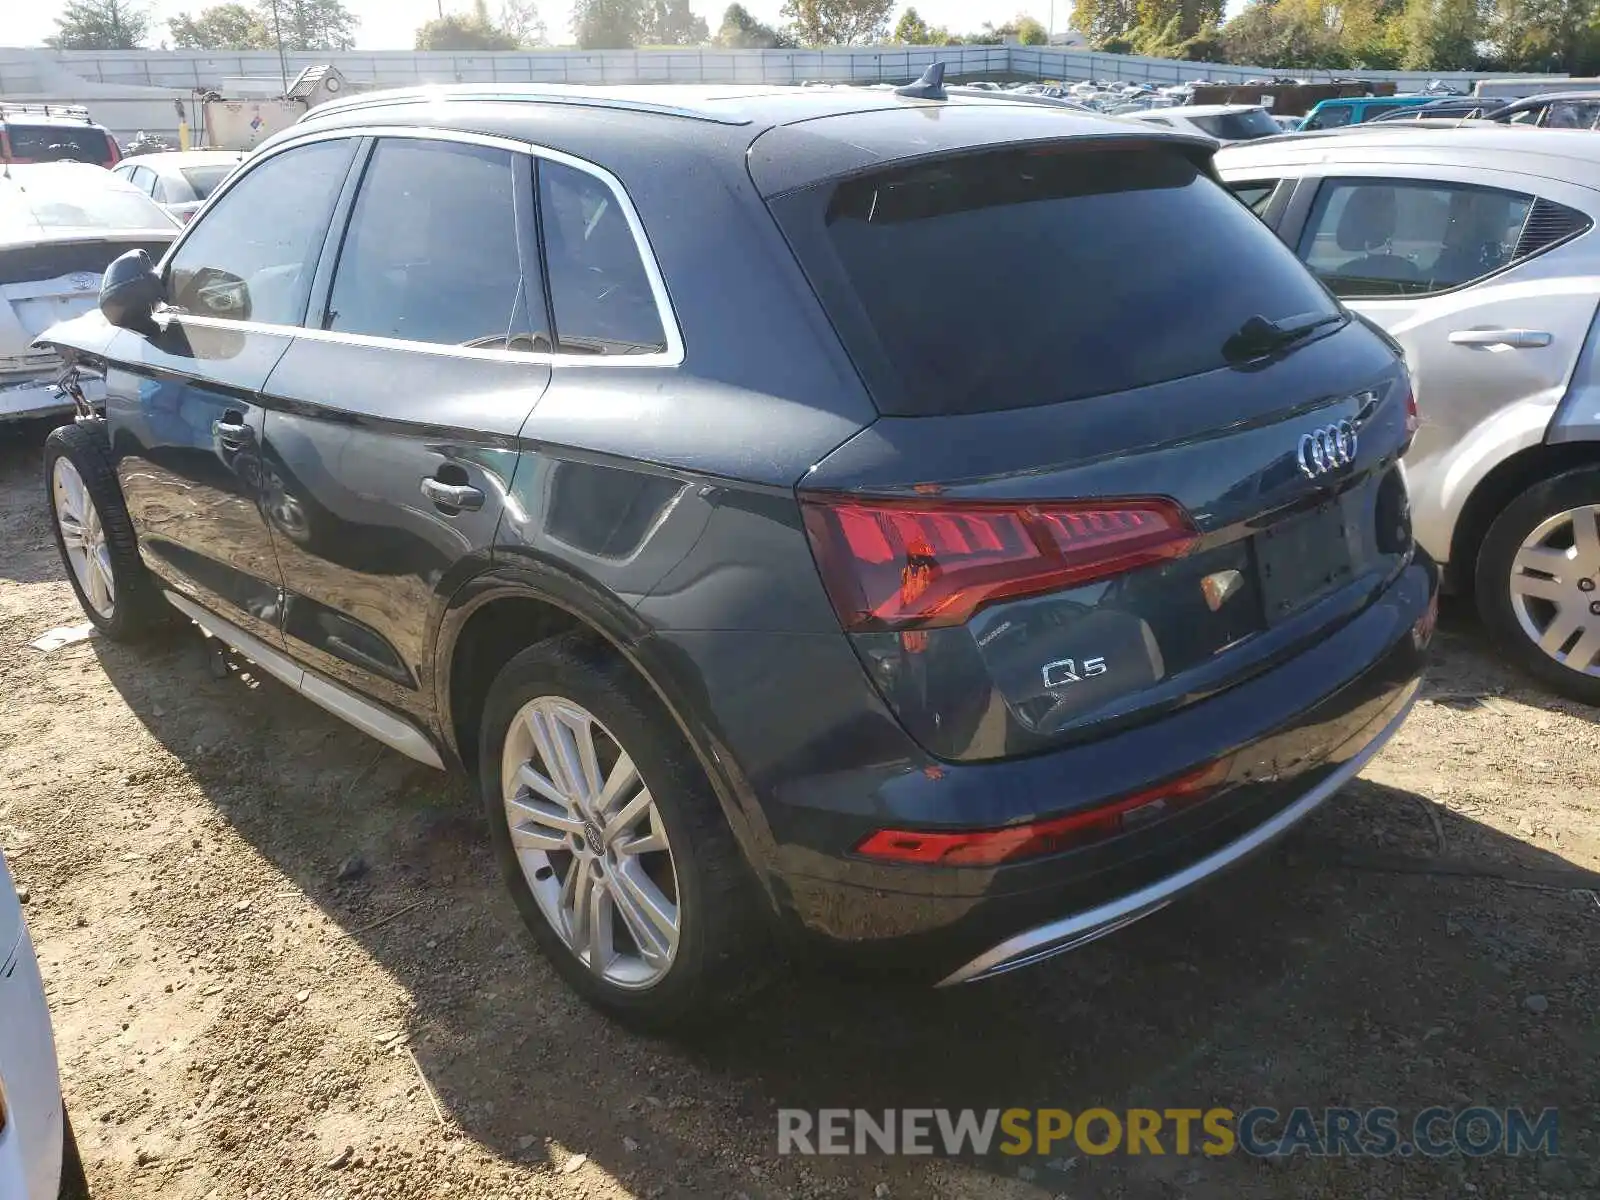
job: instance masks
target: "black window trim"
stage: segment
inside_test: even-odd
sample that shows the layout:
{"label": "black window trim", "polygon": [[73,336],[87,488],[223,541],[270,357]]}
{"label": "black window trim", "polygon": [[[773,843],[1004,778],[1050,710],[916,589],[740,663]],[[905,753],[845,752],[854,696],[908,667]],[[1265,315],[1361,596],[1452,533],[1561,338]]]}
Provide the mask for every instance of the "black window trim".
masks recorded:
{"label": "black window trim", "polygon": [[[460,131],[396,125],[373,125],[314,131],[254,153],[245,167],[231,175],[207,201],[208,215],[225,194],[265,162],[296,147],[327,140],[367,139],[367,144],[358,149],[335,208],[329,239],[336,228],[341,243],[351,208],[345,202],[353,199],[352,180],[363,174],[376,138],[391,138],[450,141],[505,150],[566,165],[597,178],[608,188],[628,223],[654,297],[667,344],[665,352],[634,355],[522,352],[493,348],[465,347],[311,328],[303,322],[297,326],[235,321],[183,313],[183,322],[223,329],[300,337],[341,344],[391,348],[459,357],[542,364],[554,367],[653,367],[682,365],[686,354],[681,331],[658,261],[631,198],[618,177],[597,164],[566,153],[522,140]],[[327,296],[318,286],[330,282],[338,244],[325,239],[313,277],[308,305]],[[162,260],[158,271],[165,277],[167,266],[199,222],[187,226]]]}
{"label": "black window trim", "polygon": [[[1530,201],[1529,214],[1541,199],[1579,213],[1589,223],[1563,237],[1548,243],[1533,253],[1509,260],[1498,268],[1452,287],[1422,292],[1411,292],[1380,295],[1335,295],[1340,302],[1412,301],[1456,294],[1491,280],[1587,233],[1595,226],[1590,213],[1531,191],[1519,191],[1505,187],[1419,175],[1366,175],[1352,176],[1328,174],[1314,179],[1315,186],[1307,189],[1307,201],[1294,228],[1286,226],[1279,233],[1308,270],[1332,291],[1332,285],[1312,268],[1301,255],[1301,248],[1324,190],[1340,184],[1360,184],[1427,187],[1458,187],[1524,197]],[[1292,232],[1293,240],[1286,238]]]}

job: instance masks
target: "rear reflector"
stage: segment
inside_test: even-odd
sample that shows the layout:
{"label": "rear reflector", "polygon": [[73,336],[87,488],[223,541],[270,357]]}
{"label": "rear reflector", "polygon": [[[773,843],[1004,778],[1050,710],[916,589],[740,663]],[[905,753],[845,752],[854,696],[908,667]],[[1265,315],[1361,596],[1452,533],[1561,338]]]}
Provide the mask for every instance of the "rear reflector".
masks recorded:
{"label": "rear reflector", "polygon": [[980,607],[995,601],[1073,587],[1186,554],[1198,537],[1182,508],[1163,497],[1080,502],[1025,504],[812,496],[802,499],[805,523],[830,598],[847,630],[862,631],[961,625]]}
{"label": "rear reflector", "polygon": [[856,847],[857,854],[882,861],[924,865],[955,866],[989,866],[1059,852],[1118,835],[1168,817],[1209,797],[1228,775],[1229,761],[1222,760],[1163,784],[1119,799],[1106,805],[1031,824],[977,831],[939,832],[881,830],[868,836]]}

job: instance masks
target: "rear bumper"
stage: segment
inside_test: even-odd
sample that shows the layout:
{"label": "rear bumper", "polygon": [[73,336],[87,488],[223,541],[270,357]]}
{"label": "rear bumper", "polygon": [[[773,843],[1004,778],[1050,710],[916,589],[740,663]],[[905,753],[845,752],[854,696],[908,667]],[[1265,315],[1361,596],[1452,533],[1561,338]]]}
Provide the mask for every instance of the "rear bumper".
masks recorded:
{"label": "rear bumper", "polygon": [[[52,372],[46,376],[17,382],[0,383],[0,421],[19,420],[74,412],[74,406],[71,400],[55,388],[56,373]],[[98,408],[103,405],[104,395],[102,380],[86,379],[80,382],[86,398]]]}
{"label": "rear bumper", "polygon": [[[1154,721],[1041,754],[983,763],[956,763],[930,758],[888,713],[844,637],[706,634],[661,634],[656,641],[697,674],[698,696],[680,708],[714,718],[693,733],[738,810],[740,839],[798,943],[918,980],[957,982],[986,976],[1110,931],[1158,907],[1283,833],[1352,776],[1399,724],[1415,695],[1425,656],[1413,633],[1437,595],[1437,570],[1421,553],[1364,610],[1309,648],[1255,677]],[[1031,822],[1131,795],[1225,758],[1231,763],[1227,784],[1212,798],[1144,828],[1071,851],[994,867],[916,865],[870,860],[854,852],[863,838],[879,829],[988,829]]]}
{"label": "rear bumper", "polygon": [[1416,684],[1411,685],[1400,708],[1370,740],[1359,737],[1339,750],[1336,756],[1349,755],[1299,799],[1241,837],[1186,868],[1106,904],[1043,924],[1007,939],[958,968],[940,982],[941,987],[987,979],[1076,948],[1165,908],[1175,897],[1239,863],[1280,837],[1360,772],[1405,721],[1415,700]]}

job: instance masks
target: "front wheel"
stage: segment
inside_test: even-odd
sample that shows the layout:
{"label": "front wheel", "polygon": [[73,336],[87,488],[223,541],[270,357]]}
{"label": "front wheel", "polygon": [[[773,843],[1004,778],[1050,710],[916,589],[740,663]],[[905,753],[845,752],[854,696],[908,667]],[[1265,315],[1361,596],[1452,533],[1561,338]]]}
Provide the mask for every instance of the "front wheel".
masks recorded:
{"label": "front wheel", "polygon": [[489,690],[481,734],[479,776],[491,834],[509,888],[538,946],[571,986],[592,1004],[631,1025],[658,1030],[700,1024],[751,990],[765,976],[766,942],[755,885],[704,772],[659,702],[629,666],[590,637],[570,635],[526,649],[508,662]]}
{"label": "front wheel", "polygon": [[1564,696],[1600,705],[1600,468],[1588,467],[1567,472],[1537,483],[1512,501],[1490,527],[1479,553],[1475,582],[1478,607],[1486,625],[1519,664]]}
{"label": "front wheel", "polygon": [[139,556],[133,528],[98,422],[58,427],[45,440],[45,482],[50,503],[53,533],[67,576],[87,617],[102,633],[116,641],[135,641],[149,634],[162,623],[166,608]]}

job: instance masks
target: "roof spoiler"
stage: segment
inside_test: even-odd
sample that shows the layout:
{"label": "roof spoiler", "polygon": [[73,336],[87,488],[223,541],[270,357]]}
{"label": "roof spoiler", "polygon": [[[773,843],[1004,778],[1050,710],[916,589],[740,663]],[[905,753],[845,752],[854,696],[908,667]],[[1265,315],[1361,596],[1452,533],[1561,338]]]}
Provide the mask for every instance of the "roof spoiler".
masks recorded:
{"label": "roof spoiler", "polygon": [[922,99],[943,100],[948,98],[943,86],[946,64],[942,61],[936,61],[929,66],[919,79],[912,83],[892,89],[896,95]]}

